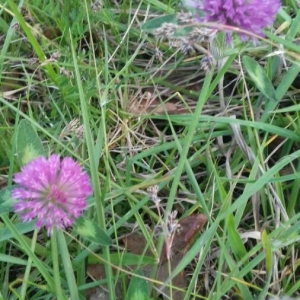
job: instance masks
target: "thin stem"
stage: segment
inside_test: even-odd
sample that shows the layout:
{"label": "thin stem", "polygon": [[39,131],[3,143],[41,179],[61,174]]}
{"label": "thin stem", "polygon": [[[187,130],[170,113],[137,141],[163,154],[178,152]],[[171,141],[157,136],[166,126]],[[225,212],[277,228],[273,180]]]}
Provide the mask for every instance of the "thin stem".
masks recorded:
{"label": "thin stem", "polygon": [[[168,259],[168,272],[170,277],[172,272],[171,264],[171,261],[172,260]],[[172,280],[170,283],[170,299],[173,299],[173,295]]]}
{"label": "thin stem", "polygon": [[[22,300],[26,298],[27,282],[29,281],[29,277],[31,269],[32,264],[32,260],[29,256],[28,259],[27,264],[24,276],[24,280],[22,286],[20,295],[20,299]],[[36,229],[34,232],[32,239],[31,248],[31,250],[34,254],[36,243],[38,230]]]}
{"label": "thin stem", "polygon": [[55,289],[56,295],[58,300],[62,299],[67,299],[62,290],[61,285],[60,275],[59,264],[58,243],[57,245],[57,231],[55,227],[53,228],[53,232],[51,236],[51,249],[53,268],[54,279],[55,285]]}

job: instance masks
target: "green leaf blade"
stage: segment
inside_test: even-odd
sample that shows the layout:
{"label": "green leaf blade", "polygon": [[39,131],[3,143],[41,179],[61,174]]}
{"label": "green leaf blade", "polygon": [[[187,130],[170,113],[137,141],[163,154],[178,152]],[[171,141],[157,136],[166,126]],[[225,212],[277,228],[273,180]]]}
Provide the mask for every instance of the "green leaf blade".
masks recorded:
{"label": "green leaf blade", "polygon": [[[126,300],[148,300],[150,299],[148,295],[148,287],[147,283],[145,279],[139,277],[133,276],[130,282],[126,297]],[[138,275],[142,275],[143,274],[139,271],[135,271],[134,273]]]}
{"label": "green leaf blade", "polygon": [[272,273],[273,265],[272,248],[271,242],[269,237],[265,229],[262,233],[262,243],[265,254],[265,257],[266,269],[268,273],[268,274]]}
{"label": "green leaf blade", "polygon": [[176,14],[170,14],[172,15],[167,15],[159,17],[149,20],[142,25],[141,29],[146,32],[151,33],[152,33],[157,29],[161,27],[164,23],[169,23],[176,24],[177,26],[177,21]]}
{"label": "green leaf blade", "polygon": [[14,202],[12,197],[11,196],[11,192],[12,188],[5,188],[1,190],[0,191],[0,215],[4,213],[7,213],[12,211],[13,203]]}
{"label": "green leaf blade", "polygon": [[44,150],[42,144],[34,127],[29,121],[24,119],[20,121],[16,131],[16,143],[17,157],[19,162],[21,166],[25,165],[32,160],[39,156],[44,155]]}
{"label": "green leaf blade", "polygon": [[110,238],[98,225],[91,221],[87,219],[83,218],[79,218],[75,223],[74,228],[77,232],[79,234],[84,238],[90,241],[103,246],[109,246],[113,243],[112,242]]}
{"label": "green leaf blade", "polygon": [[242,59],[244,65],[250,77],[251,78],[258,89],[267,99],[277,102],[278,100],[276,96],[275,90],[270,80],[267,76],[265,71],[259,64],[259,63],[252,58],[245,55]]}
{"label": "green leaf blade", "polygon": [[235,223],[233,215],[231,213],[228,218],[228,235],[229,243],[234,254],[237,260],[240,260],[244,258],[242,257],[245,257],[247,253],[246,249],[240,236],[235,227]]}

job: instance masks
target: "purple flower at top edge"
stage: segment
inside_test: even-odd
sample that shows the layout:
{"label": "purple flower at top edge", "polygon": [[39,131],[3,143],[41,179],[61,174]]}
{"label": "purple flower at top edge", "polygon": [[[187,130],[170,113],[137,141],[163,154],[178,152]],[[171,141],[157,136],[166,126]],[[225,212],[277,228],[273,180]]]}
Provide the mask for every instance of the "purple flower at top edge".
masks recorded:
{"label": "purple flower at top edge", "polygon": [[[240,29],[248,31],[260,36],[264,36],[262,30],[273,23],[277,13],[281,5],[281,0],[186,0],[186,5],[203,11],[206,17],[198,19],[202,22],[214,22],[239,28]],[[245,41],[250,38],[244,33],[239,33],[240,38]],[[227,32],[227,40],[231,40],[231,32]],[[256,40],[252,38],[252,40]]]}
{"label": "purple flower at top edge", "polygon": [[40,229],[43,225],[46,227],[48,235],[51,235],[53,227],[59,228],[63,229],[72,225],[76,219],[80,217],[87,205],[86,200],[92,193],[92,189],[89,177],[82,169],[79,164],[69,157],[65,157],[61,161],[59,155],[52,155],[47,159],[44,157],[38,157],[30,162],[22,168],[21,172],[14,174],[14,181],[18,186],[12,190],[12,197],[18,201],[14,206],[14,212],[19,213],[23,222],[27,222],[36,219],[36,227]]}

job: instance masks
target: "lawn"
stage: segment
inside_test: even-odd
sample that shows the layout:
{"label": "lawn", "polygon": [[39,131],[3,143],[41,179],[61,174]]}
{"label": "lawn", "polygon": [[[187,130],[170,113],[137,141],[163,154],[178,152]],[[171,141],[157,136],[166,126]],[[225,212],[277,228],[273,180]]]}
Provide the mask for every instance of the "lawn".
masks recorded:
{"label": "lawn", "polygon": [[230,299],[297,299],[300,294],[300,200],[300,149],[300,3],[296,0],[198,0],[192,1],[166,0],[80,1],[2,0],[0,4],[0,291],[0,300],[33,299],[83,300]]}

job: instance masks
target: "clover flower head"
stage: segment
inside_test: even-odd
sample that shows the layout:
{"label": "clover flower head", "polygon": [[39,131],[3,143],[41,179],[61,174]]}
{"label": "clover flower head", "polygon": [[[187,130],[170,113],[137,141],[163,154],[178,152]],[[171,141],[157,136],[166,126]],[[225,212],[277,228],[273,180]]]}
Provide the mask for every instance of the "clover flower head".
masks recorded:
{"label": "clover flower head", "polygon": [[63,229],[72,225],[76,219],[80,217],[87,205],[86,198],[93,193],[89,177],[82,169],[79,164],[69,157],[65,157],[61,161],[59,155],[51,155],[47,160],[45,157],[38,157],[30,162],[22,168],[21,172],[15,174],[14,181],[18,186],[13,189],[12,193],[12,197],[17,200],[13,210],[20,215],[23,222],[27,222],[36,219],[36,228],[46,227],[48,235],[50,236],[54,227]]}
{"label": "clover flower head", "polygon": [[[204,12],[204,17],[197,18],[202,22],[217,22],[217,23],[235,27],[255,34],[260,36],[264,36],[262,30],[273,23],[277,13],[281,5],[281,0],[187,0],[186,5]],[[244,33],[240,31],[239,35],[242,40],[247,40],[250,38]],[[227,40],[231,38],[231,33],[227,31]]]}

